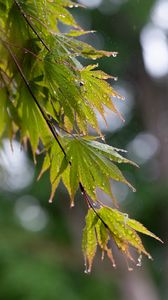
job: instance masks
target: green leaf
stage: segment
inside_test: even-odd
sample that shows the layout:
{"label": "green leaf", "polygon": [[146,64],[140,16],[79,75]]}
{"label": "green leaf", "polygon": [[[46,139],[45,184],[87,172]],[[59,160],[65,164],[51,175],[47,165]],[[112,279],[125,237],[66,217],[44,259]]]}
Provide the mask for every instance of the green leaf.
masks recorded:
{"label": "green leaf", "polygon": [[13,104],[9,99],[8,93],[7,89],[3,87],[4,88],[0,88],[0,103],[1,107],[0,112],[0,136],[1,138],[4,134],[5,135],[9,136],[10,139],[12,139],[14,134],[15,134],[18,129],[19,122],[20,122],[17,111],[16,110]]}
{"label": "green leaf", "polygon": [[[129,259],[134,263],[136,262],[130,251],[130,246],[135,248],[139,256],[137,266],[141,266],[142,253],[146,255],[150,259],[152,258],[150,254],[146,251],[139,236],[136,231],[138,231],[148,235],[162,242],[159,238],[145,228],[142,224],[137,221],[128,218],[128,216],[115,209],[104,206],[99,208],[90,208],[86,217],[86,225],[83,232],[83,236],[82,247],[86,261],[89,265],[89,272],[91,268],[94,256],[95,256],[97,244],[99,245],[102,251],[102,260],[104,257],[104,252],[106,252],[108,257],[112,263],[113,267],[116,267],[115,261],[113,257],[112,251],[109,247],[109,243],[110,237],[127,259]],[[128,267],[130,271],[133,268]]]}
{"label": "green leaf", "polygon": [[86,273],[90,273],[91,271],[93,260],[96,253],[97,246],[97,242],[95,228],[94,226],[97,221],[97,217],[92,209],[89,209],[86,218],[86,225],[83,231],[82,246],[82,248],[85,260],[85,267],[86,267],[85,271]]}
{"label": "green leaf", "polygon": [[[122,159],[124,163],[128,161],[124,158],[117,155],[112,147],[109,146],[107,149],[105,144],[98,143],[98,148],[93,146],[96,145],[97,147],[97,142],[75,136],[60,136],[59,140],[65,151],[66,157],[55,140],[53,143],[50,152],[51,161],[50,176],[51,184],[54,184],[57,179],[65,178],[64,172],[67,172],[67,167],[69,170],[66,176],[66,180],[63,180],[66,187],[70,195],[71,201],[73,203],[76,192],[80,183],[82,184],[86,192],[91,198],[92,200],[96,201],[97,198],[96,193],[96,189],[99,188],[106,193],[115,201],[114,197],[111,190],[111,185],[110,178],[124,183],[131,187],[130,183],[126,180],[122,173],[116,165],[110,160],[111,156],[117,161]],[[42,169],[42,173],[45,168],[45,165]],[[47,158],[47,168],[49,163]]]}
{"label": "green leaf", "polygon": [[39,139],[41,139],[44,144],[45,145],[48,141],[50,138],[51,133],[50,133],[45,121],[42,116],[31,96],[27,90],[27,89],[23,87],[20,92],[20,96],[18,102],[18,107],[19,115],[22,121],[21,122],[21,139],[23,140],[24,138],[28,136],[29,137],[32,148],[33,153],[35,156],[35,153],[38,147]]}
{"label": "green leaf", "polygon": [[112,251],[108,246],[108,242],[110,239],[109,233],[107,229],[103,223],[102,220],[99,219],[95,227],[96,231],[97,241],[102,251],[102,261],[104,258],[104,252],[106,252],[108,257],[112,263],[113,267],[116,267],[115,261],[113,257]]}
{"label": "green leaf", "polygon": [[119,150],[113,147],[106,144],[103,144],[99,142],[95,141],[87,141],[86,139],[86,143],[103,155],[108,158],[112,161],[119,163],[127,163],[131,164],[135,166],[137,166],[138,165],[134,162],[129,160],[122,156],[117,152],[122,151],[124,152],[124,150]]}
{"label": "green leaf", "polygon": [[128,216],[118,211],[118,210],[107,207],[103,207],[99,210],[99,214],[104,221],[107,225],[114,240],[121,251],[126,254],[129,258],[131,257],[129,252],[128,245],[132,246],[136,249],[139,254],[143,253],[148,256],[148,258],[152,259],[150,255],[145,249],[140,238],[136,232],[137,231],[139,231],[151,236],[161,241],[161,240],[149,231],[147,229],[145,230],[141,228],[144,228],[140,223],[134,220],[129,219]]}
{"label": "green leaf", "polygon": [[133,229],[139,232],[152,237],[163,243],[163,241],[158,237],[143,226],[141,223],[137,221],[132,219],[128,219],[127,221],[127,225],[131,227]]}

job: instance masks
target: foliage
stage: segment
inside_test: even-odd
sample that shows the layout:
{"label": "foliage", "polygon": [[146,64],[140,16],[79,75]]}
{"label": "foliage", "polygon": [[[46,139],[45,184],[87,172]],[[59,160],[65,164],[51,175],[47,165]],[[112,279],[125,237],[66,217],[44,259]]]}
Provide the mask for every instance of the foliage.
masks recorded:
{"label": "foliage", "polygon": [[[79,5],[69,0],[46,1],[20,0],[9,0],[5,1],[0,0],[0,98],[2,108],[0,112],[0,138],[7,136],[12,140],[15,136],[20,136],[20,142],[25,145],[30,142],[35,162],[37,152],[43,152],[44,160],[39,179],[46,170],[50,170],[51,191],[50,200],[51,203],[61,179],[70,194],[71,206],[74,206],[74,197],[79,187],[88,206],[88,213],[86,219],[86,226],[83,232],[83,252],[88,265],[87,270],[91,270],[92,262],[96,252],[97,243],[104,253],[105,250],[115,267],[115,263],[108,245],[111,238],[121,251],[132,261],[134,260],[129,250],[129,245],[134,247],[139,254],[143,253],[150,257],[143,246],[141,240],[136,231],[158,238],[135,220],[131,220],[117,210],[103,206],[96,193],[98,188],[112,197],[115,206],[116,200],[111,189],[111,179],[121,182],[134,189],[121,172],[117,164],[123,163],[136,164],[120,155],[120,150],[102,143],[99,139],[104,139],[101,133],[97,119],[97,111],[105,118],[104,111],[105,107],[122,117],[115,107],[111,97],[118,97],[120,102],[122,98],[111,86],[108,81],[115,78],[97,69],[98,65],[83,66],[78,60],[78,56],[94,60],[103,57],[115,57],[118,53],[99,50],[79,40],[78,36],[89,33],[82,30],[71,14],[69,8],[75,7]],[[69,26],[69,33],[60,33],[59,22]],[[90,127],[97,133],[99,138],[89,136]]]}

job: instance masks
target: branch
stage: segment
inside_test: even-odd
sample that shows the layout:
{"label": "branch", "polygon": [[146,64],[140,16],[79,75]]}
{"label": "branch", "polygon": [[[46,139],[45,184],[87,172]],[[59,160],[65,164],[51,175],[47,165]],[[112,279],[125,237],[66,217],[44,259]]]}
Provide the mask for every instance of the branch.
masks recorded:
{"label": "branch", "polygon": [[26,22],[38,38],[45,48],[49,51],[51,50],[49,48],[44,41],[40,36],[36,30],[34,28],[30,20],[28,19],[26,14],[23,10],[21,6],[18,2],[17,0],[14,0],[14,2],[16,5],[21,14],[25,20]]}
{"label": "branch", "polygon": [[59,145],[65,156],[66,158],[66,154],[64,149],[61,144],[59,140],[56,132],[55,129],[48,118],[45,112],[39,103],[33,92],[31,87],[23,72],[19,63],[16,57],[9,46],[5,43],[6,42],[1,40],[4,45],[7,49],[11,56],[14,61],[17,68],[29,91],[39,110],[47,125],[49,129],[53,136],[56,140]]}

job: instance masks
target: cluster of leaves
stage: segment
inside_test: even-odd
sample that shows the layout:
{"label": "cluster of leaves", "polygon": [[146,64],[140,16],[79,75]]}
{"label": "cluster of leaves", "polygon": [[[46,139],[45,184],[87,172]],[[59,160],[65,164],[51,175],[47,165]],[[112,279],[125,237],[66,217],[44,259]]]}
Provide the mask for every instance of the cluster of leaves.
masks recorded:
{"label": "cluster of leaves", "polygon": [[[89,33],[80,28],[71,14],[69,8],[80,6],[70,0],[8,0],[4,1],[0,0],[0,99],[1,103],[0,118],[0,138],[7,136],[11,139],[19,134],[21,143],[26,144],[29,140],[35,161],[37,150],[44,152],[44,160],[40,176],[48,169],[50,170],[51,191],[50,202],[52,202],[58,183],[62,180],[69,193],[72,207],[74,203],[74,197],[79,187],[89,208],[88,214],[86,218],[86,226],[83,233],[83,251],[90,269],[96,250],[97,242],[103,251],[106,251],[110,259],[114,262],[112,254],[108,247],[109,235],[121,251],[133,260],[128,248],[129,244],[137,249],[138,253],[149,255],[144,248],[140,239],[135,230],[157,238],[139,223],[129,219],[125,222],[125,216],[117,210],[101,206],[98,210],[94,208],[93,203],[100,203],[96,193],[98,187],[113,198],[115,204],[116,200],[111,189],[111,179],[122,182],[133,188],[124,176],[116,164],[125,163],[135,164],[122,156],[119,150],[107,145],[88,135],[90,126],[98,133],[98,138],[102,137],[99,126],[96,113],[99,112],[105,120],[104,111],[105,107],[122,117],[115,107],[111,97],[123,98],[111,87],[107,80],[115,78],[97,69],[98,65],[83,66],[78,60],[78,56],[95,60],[104,56],[110,56],[115,57],[118,53],[99,50],[79,40],[78,36]],[[69,33],[61,33],[59,29],[59,22],[69,26]]]}
{"label": "cluster of leaves", "polygon": [[[162,242],[158,237],[145,228],[142,224],[135,220],[128,218],[128,215],[120,212],[120,211],[105,206],[95,210],[89,209],[88,213],[86,217],[86,225],[83,232],[83,237],[82,246],[85,259],[86,270],[85,271],[89,273],[91,270],[93,259],[96,253],[97,245],[99,245],[102,252],[102,260],[104,257],[104,252],[106,252],[108,256],[112,263],[113,267],[116,267],[115,261],[112,253],[111,246],[109,249],[108,243],[111,237],[112,240],[126,257],[130,259],[135,264],[135,260],[132,255],[130,251],[130,246],[134,247],[137,251],[139,255],[137,263],[137,266],[141,266],[142,253],[146,255],[150,259],[152,259],[151,255],[146,251],[138,234],[136,233],[139,232],[145,234],[154,238]],[[128,266],[129,270],[132,270],[132,268]]]}

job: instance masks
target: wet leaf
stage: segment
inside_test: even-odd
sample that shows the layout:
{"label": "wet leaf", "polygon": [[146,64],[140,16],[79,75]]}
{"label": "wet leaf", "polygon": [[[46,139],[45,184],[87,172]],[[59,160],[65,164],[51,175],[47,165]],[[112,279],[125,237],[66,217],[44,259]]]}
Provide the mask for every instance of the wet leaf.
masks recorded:
{"label": "wet leaf", "polygon": [[85,227],[83,231],[82,246],[82,250],[84,255],[85,261],[85,271],[86,273],[90,273],[91,271],[93,260],[96,253],[97,246],[97,242],[95,228],[94,226],[97,220],[97,218],[93,210],[91,209],[89,209],[86,218],[86,223]]}

